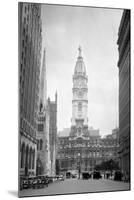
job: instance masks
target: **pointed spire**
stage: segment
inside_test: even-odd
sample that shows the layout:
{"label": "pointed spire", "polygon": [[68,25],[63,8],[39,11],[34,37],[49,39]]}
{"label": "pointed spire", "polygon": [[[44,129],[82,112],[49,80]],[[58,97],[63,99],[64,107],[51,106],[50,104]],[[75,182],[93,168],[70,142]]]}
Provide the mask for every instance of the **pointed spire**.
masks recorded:
{"label": "pointed spire", "polygon": [[41,78],[40,82],[41,80],[40,87],[40,100],[42,103],[44,107],[44,104],[46,104],[46,97],[47,93],[46,95],[47,91],[46,90],[47,88],[46,83],[47,85],[46,78],[46,51],[44,47],[43,56],[42,66],[41,73],[41,77],[39,78]]}
{"label": "pointed spire", "polygon": [[56,89],[55,96],[55,101],[57,104],[57,91]]}

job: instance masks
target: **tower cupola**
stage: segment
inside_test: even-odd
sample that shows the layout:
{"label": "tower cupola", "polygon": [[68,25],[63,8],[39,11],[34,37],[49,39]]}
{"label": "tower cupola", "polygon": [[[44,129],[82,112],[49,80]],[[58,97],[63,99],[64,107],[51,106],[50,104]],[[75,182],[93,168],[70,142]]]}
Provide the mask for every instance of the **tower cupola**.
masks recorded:
{"label": "tower cupola", "polygon": [[82,53],[82,49],[80,45],[78,49],[79,53],[77,59],[77,61],[75,67],[74,74],[77,75],[86,75],[86,69],[85,65],[83,61]]}

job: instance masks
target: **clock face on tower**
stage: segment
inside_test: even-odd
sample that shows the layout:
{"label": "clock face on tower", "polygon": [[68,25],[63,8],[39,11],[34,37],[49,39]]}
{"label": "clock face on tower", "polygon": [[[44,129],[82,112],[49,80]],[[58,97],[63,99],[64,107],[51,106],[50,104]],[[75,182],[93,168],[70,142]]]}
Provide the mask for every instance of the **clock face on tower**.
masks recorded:
{"label": "clock face on tower", "polygon": [[80,90],[79,89],[78,96],[80,98],[84,97],[83,96],[83,92]]}
{"label": "clock face on tower", "polygon": [[80,80],[78,83],[79,88],[83,87],[82,86],[82,84]]}

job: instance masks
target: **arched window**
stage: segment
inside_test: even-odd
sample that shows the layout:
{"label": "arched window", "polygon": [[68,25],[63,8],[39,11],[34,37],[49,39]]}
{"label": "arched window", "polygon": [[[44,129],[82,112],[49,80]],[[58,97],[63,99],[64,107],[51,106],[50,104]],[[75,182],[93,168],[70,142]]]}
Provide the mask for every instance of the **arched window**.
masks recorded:
{"label": "arched window", "polygon": [[43,172],[43,165],[40,159],[41,158],[37,158],[36,170],[36,174],[39,175],[41,175]]}
{"label": "arched window", "polygon": [[43,140],[41,138],[40,140],[40,150],[42,150],[43,144]]}
{"label": "arched window", "polygon": [[24,168],[24,164],[25,152],[25,144],[23,143],[21,147],[21,168]]}
{"label": "arched window", "polygon": [[37,150],[39,150],[39,140],[37,140]]}
{"label": "arched window", "polygon": [[35,150],[33,150],[32,157],[33,157],[32,160],[32,169],[34,169],[35,156]]}
{"label": "arched window", "polygon": [[29,158],[29,146],[27,145],[25,153],[25,166],[24,164],[25,172],[25,176],[29,175],[28,174],[28,170],[29,164],[28,166]]}
{"label": "arched window", "polygon": [[31,169],[32,163],[31,164],[32,158],[32,148],[30,148],[29,155],[29,169]]}
{"label": "arched window", "polygon": [[26,151],[25,164],[26,167],[28,167],[28,162],[29,152],[29,148],[27,144]]}

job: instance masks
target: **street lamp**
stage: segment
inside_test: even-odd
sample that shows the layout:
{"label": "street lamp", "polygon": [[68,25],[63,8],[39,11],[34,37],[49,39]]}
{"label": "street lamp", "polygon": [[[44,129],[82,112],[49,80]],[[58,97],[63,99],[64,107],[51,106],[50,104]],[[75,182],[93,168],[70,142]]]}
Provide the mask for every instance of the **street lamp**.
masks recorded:
{"label": "street lamp", "polygon": [[79,167],[78,171],[79,173],[79,177],[78,177],[80,180],[80,174],[81,170],[80,161],[81,154],[79,153],[78,152],[79,163]]}

